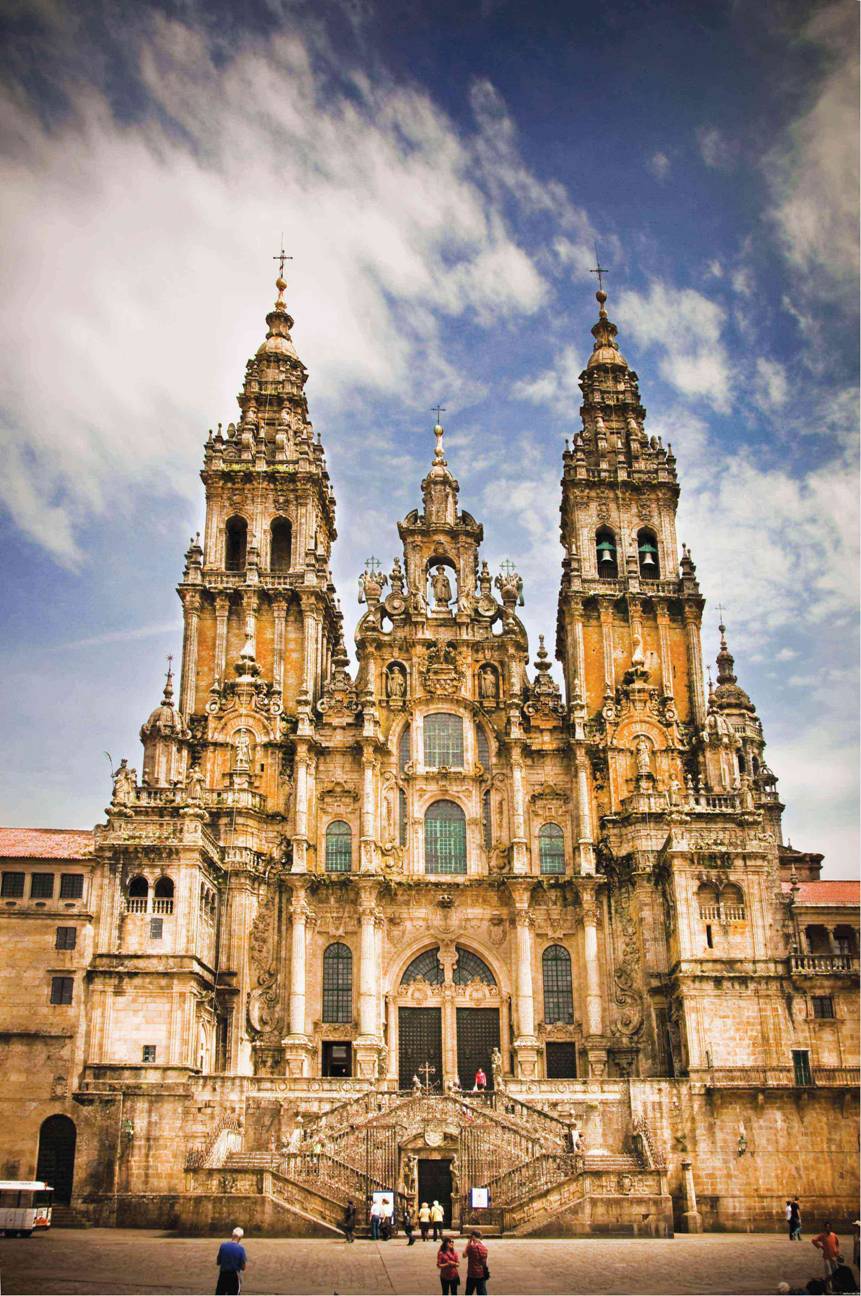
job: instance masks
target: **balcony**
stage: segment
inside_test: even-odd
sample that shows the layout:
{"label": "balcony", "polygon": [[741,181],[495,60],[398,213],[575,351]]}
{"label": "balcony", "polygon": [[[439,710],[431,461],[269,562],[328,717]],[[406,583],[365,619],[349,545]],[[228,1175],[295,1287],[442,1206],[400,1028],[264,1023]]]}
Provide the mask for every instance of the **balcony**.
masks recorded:
{"label": "balcony", "polygon": [[812,1067],[809,1072],[810,1078],[808,1083],[800,1083],[792,1066],[734,1066],[713,1068],[700,1074],[709,1089],[735,1089],[842,1088],[846,1087],[857,1088],[861,1079],[861,1067]]}
{"label": "balcony", "polygon": [[790,970],[792,975],[809,976],[857,975],[859,968],[858,958],[850,954],[790,954]]}
{"label": "balcony", "polygon": [[159,915],[169,915],[173,913],[174,906],[174,902],[173,898],[166,898],[154,897],[152,901],[152,913]]}

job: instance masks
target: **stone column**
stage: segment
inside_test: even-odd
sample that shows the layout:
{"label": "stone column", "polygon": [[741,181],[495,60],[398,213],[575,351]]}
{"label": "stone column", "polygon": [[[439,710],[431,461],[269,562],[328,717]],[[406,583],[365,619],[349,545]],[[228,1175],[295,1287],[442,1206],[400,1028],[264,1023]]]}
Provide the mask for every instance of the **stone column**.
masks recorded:
{"label": "stone column", "polygon": [[525,795],[521,745],[513,743],[511,749],[512,787],[512,869],[514,873],[525,874],[528,870],[528,860],[525,824]]}
{"label": "stone column", "polygon": [[535,1013],[533,979],[534,942],[533,937],[533,919],[528,910],[530,891],[527,887],[515,892],[516,954],[516,978],[515,1021],[516,1035],[514,1046],[516,1062],[516,1074],[522,1079],[535,1079],[539,1076],[538,1056],[540,1047],[535,1032]]}
{"label": "stone column", "polygon": [[285,595],[275,594],[272,599],[274,631],[273,636],[273,685],[279,692],[283,693],[284,658],[286,635],[286,619],[287,601]]}
{"label": "stone column", "polygon": [[685,1198],[685,1210],[683,1214],[687,1233],[700,1233],[704,1230],[702,1217],[698,1210],[692,1168],[692,1159],[687,1157],[682,1159],[683,1178]]}
{"label": "stone column", "polygon": [[250,637],[253,650],[256,659],[256,634],[257,618],[259,607],[257,592],[251,591],[243,594],[243,639]]}
{"label": "stone column", "polygon": [[182,661],[181,711],[187,717],[193,713],[195,699],[198,643],[198,624],[201,607],[201,595],[196,591],[183,591],[184,629]]}
{"label": "stone column", "polygon": [[615,667],[613,653],[613,618],[612,605],[603,597],[599,602],[599,610],[602,632],[603,660],[605,693],[615,693]]}
{"label": "stone column", "polygon": [[225,674],[230,597],[226,594],[218,594],[215,598],[216,626],[216,633],[214,655],[214,679],[223,682]]}
{"label": "stone column", "polygon": [[705,699],[703,681],[702,656],[700,633],[699,610],[686,603],[684,611],[692,714],[695,722],[700,728],[705,723]]}
{"label": "stone column", "polygon": [[305,897],[304,885],[294,886],[291,910],[291,956],[289,1010],[289,1033],[283,1042],[288,1075],[301,1077],[309,1075],[312,1046],[306,1030],[306,975],[307,925],[310,914]]}
{"label": "stone column", "polygon": [[295,830],[293,838],[293,873],[307,873],[308,825],[308,798],[309,790],[308,767],[308,755],[306,747],[302,745],[297,747],[295,759]]}
{"label": "stone column", "polygon": [[603,1035],[603,1013],[597,927],[598,907],[593,884],[581,890],[581,898],[583,929],[583,953],[586,976],[586,1019],[585,1024],[586,1046],[591,1076],[602,1077],[606,1074],[607,1050]]}
{"label": "stone column", "polygon": [[367,743],[363,750],[362,764],[363,782],[361,820],[360,861],[360,871],[365,872],[372,871],[374,866],[375,845],[378,836],[377,821],[377,765],[372,743]]}
{"label": "stone column", "polygon": [[669,698],[674,696],[671,654],[669,634],[669,617],[666,601],[657,601],[656,606],[656,613],[659,635],[659,642],[662,688],[662,695]]}
{"label": "stone column", "polygon": [[319,615],[314,597],[310,594],[301,596],[301,602],[303,621],[303,691],[312,703],[317,699],[316,678],[317,672],[316,665]]}
{"label": "stone column", "polygon": [[578,849],[581,875],[595,875],[595,858],[592,825],[591,800],[589,778],[589,767],[588,758],[584,750],[578,746],[575,757],[577,780],[578,818]]}
{"label": "stone column", "polygon": [[381,1043],[380,1035],[379,990],[381,979],[381,969],[379,965],[377,931],[377,889],[375,885],[367,886],[363,885],[358,898],[360,929],[358,1015],[358,1034],[355,1044],[357,1078],[375,1079]]}

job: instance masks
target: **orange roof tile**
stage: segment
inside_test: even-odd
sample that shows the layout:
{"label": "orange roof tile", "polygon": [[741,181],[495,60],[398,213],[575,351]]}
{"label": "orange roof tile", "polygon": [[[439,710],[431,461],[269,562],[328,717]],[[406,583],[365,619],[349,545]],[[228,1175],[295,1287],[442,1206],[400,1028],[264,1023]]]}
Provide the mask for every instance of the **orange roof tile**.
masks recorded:
{"label": "orange roof tile", "polygon": [[[808,906],[858,906],[861,899],[861,882],[854,880],[818,880],[814,881],[799,882],[796,894],[796,904]],[[791,883],[784,881],[782,885],[783,892],[790,892]]]}
{"label": "orange roof tile", "polygon": [[80,859],[92,853],[94,838],[92,831],[86,830],[0,827],[0,858],[43,859]]}

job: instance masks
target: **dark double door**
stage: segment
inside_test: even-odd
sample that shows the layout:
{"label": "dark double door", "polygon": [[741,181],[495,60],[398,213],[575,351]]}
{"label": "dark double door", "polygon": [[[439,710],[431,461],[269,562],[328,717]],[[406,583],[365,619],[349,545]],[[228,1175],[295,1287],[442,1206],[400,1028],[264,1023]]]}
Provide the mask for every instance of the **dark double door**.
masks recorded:
{"label": "dark double door", "polygon": [[485,1072],[488,1089],[492,1088],[493,1080],[491,1058],[494,1048],[499,1048],[500,1042],[499,1009],[495,1008],[460,1008],[456,1009],[458,1075],[462,1089],[472,1089],[476,1072],[480,1068]]}
{"label": "dark double door", "polygon": [[418,1163],[418,1204],[425,1203],[431,1206],[434,1201],[438,1201],[445,1211],[444,1222],[445,1227],[450,1227],[452,1222],[451,1202],[452,1184],[450,1159],[420,1159]]}
{"label": "dark double door", "polygon": [[[443,1077],[442,1048],[442,1021],[440,1008],[423,1008],[401,1007],[399,1011],[399,1089],[404,1090],[412,1088],[414,1076],[418,1076],[423,1085],[427,1081],[432,1089],[441,1089]],[[434,1069],[426,1074],[424,1069],[426,1065]]]}

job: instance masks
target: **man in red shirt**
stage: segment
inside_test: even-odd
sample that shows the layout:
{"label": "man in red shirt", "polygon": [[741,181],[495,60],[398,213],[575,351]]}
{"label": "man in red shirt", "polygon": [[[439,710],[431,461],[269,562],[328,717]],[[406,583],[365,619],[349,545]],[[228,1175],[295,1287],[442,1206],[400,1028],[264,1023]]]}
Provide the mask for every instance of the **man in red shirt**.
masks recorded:
{"label": "man in red shirt", "polygon": [[837,1266],[837,1257],[840,1247],[838,1236],[833,1232],[830,1220],[824,1224],[823,1231],[812,1239],[812,1245],[822,1252],[825,1279],[828,1281],[833,1271]]}
{"label": "man in red shirt", "polygon": [[465,1250],[465,1254],[467,1261],[467,1272],[465,1296],[487,1296],[486,1280],[489,1275],[487,1264],[488,1250],[481,1240],[480,1230],[473,1230]]}

